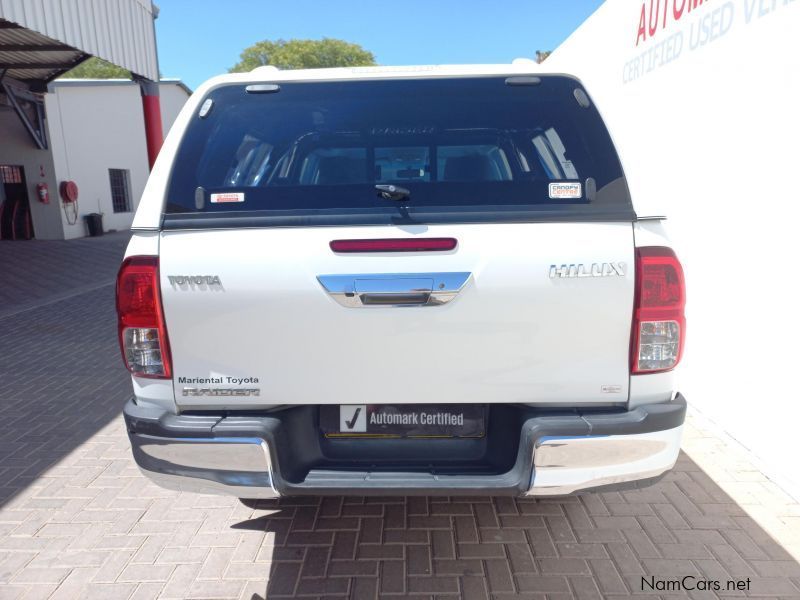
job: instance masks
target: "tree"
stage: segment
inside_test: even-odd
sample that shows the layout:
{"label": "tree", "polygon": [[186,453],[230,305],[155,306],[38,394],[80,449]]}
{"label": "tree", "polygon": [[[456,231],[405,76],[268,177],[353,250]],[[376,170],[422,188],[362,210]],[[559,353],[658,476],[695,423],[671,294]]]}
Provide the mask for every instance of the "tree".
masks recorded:
{"label": "tree", "polygon": [[246,72],[263,65],[272,65],[281,69],[321,68],[334,67],[370,66],[376,64],[374,55],[359,45],[332,38],[324,38],[320,40],[306,40],[298,39],[270,41],[266,39],[247,48],[241,53],[239,62],[228,70],[230,72]]}
{"label": "tree", "polygon": [[103,60],[94,56],[84,61],[76,67],[68,71],[61,76],[64,79],[131,79],[131,72]]}
{"label": "tree", "polygon": [[541,51],[537,50],[536,53],[536,59],[535,57],[536,62],[540,64],[544,62],[550,55],[553,51]]}

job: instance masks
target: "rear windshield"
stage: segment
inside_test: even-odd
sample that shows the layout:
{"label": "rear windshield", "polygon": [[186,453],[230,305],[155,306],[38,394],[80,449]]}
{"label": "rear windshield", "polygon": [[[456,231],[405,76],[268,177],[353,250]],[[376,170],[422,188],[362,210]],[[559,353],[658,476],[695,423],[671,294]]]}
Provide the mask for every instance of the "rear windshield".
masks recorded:
{"label": "rear windshield", "polygon": [[[228,85],[211,90],[191,119],[176,155],[167,194],[166,217],[195,215],[206,220],[218,217],[271,218],[278,224],[423,222],[537,219],[536,214],[628,219],[633,214],[619,161],[603,122],[578,82],[568,77],[546,76],[539,78],[480,77],[476,78],[406,79]],[[386,186],[394,186],[395,194],[385,194]]]}

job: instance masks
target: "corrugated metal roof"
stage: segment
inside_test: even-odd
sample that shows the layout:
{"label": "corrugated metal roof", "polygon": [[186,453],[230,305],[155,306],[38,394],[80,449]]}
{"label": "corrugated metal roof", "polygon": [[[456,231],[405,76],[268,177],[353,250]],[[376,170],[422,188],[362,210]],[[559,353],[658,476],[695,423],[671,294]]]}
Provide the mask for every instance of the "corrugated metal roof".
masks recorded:
{"label": "corrugated metal roof", "polygon": [[[47,81],[70,68],[88,54],[96,56],[146,78],[156,80],[158,76],[155,36],[153,25],[154,4],[149,0],[0,0],[0,69],[9,64],[9,76],[23,80]],[[10,46],[14,49],[3,50],[2,46]],[[57,49],[59,44],[68,47]],[[36,48],[44,45],[47,49]]]}
{"label": "corrugated metal roof", "polygon": [[0,20],[0,70],[7,69],[8,76],[21,81],[46,81],[67,70],[87,57],[87,54],[36,32],[4,20]]}

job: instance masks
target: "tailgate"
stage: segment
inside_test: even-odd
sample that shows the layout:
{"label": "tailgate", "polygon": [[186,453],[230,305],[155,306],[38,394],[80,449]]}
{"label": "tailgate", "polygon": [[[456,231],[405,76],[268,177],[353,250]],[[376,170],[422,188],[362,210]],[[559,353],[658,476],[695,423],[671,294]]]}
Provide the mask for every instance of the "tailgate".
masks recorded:
{"label": "tailgate", "polygon": [[[630,333],[634,283],[631,223],[497,223],[459,225],[237,229],[162,232],[160,246],[161,288],[173,364],[175,397],[179,407],[261,407],[284,404],[529,403],[564,405],[627,402]],[[407,238],[452,237],[459,243],[452,251],[336,254],[328,246],[334,239]],[[353,281],[354,295],[332,294],[322,283]],[[364,291],[389,294],[387,302],[369,300]],[[423,296],[408,299],[409,291]]]}

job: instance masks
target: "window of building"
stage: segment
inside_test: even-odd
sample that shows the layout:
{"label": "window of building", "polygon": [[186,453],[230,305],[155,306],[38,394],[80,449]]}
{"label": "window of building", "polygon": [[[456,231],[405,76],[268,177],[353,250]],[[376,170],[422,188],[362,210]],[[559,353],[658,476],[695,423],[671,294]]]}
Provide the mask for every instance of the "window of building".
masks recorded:
{"label": "window of building", "polygon": [[112,203],[114,213],[131,212],[129,176],[129,170],[123,169],[109,169],[110,185],[111,189]]}
{"label": "window of building", "polygon": [[15,183],[19,184],[23,182],[22,175],[22,168],[18,166],[0,165],[0,183],[9,184]]}

